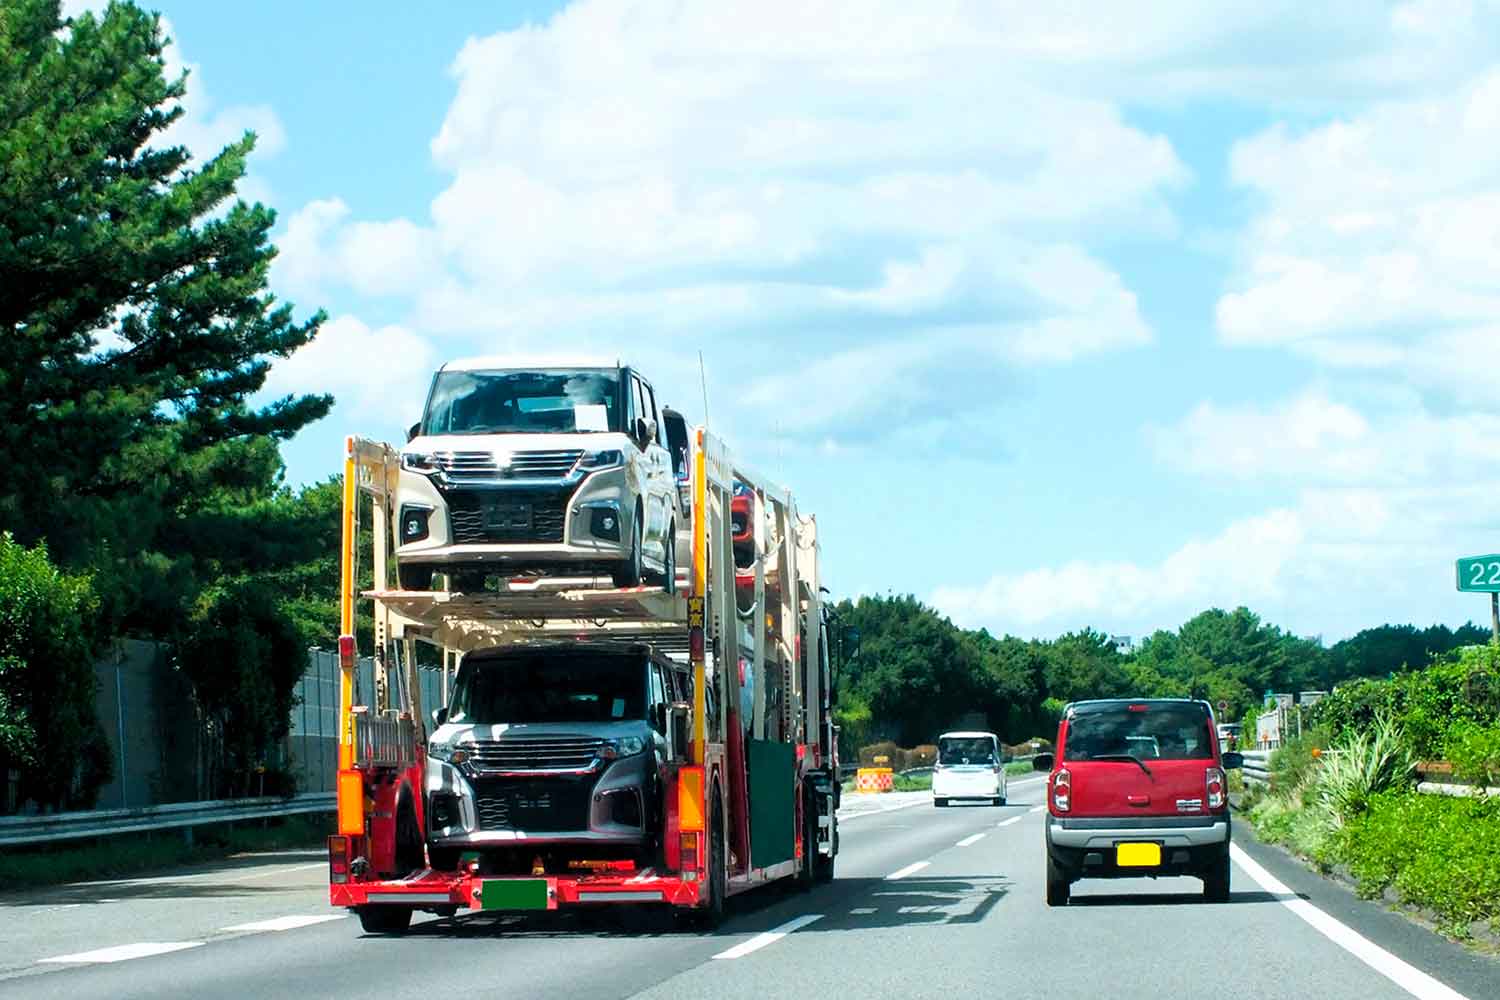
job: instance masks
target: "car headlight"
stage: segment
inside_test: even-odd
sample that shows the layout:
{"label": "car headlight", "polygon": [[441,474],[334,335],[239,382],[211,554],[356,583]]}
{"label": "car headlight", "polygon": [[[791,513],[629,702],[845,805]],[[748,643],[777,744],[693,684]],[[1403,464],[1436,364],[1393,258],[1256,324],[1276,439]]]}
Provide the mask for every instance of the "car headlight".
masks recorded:
{"label": "car headlight", "polygon": [[645,739],[638,737],[624,737],[605,741],[600,755],[605,759],[612,759],[631,756],[641,753],[645,748]]}
{"label": "car headlight", "polygon": [[597,470],[616,467],[624,464],[624,455],[622,451],[617,449],[602,450],[585,452],[578,462],[578,469]]}
{"label": "car headlight", "polygon": [[401,460],[402,468],[413,471],[426,473],[436,471],[438,467],[436,456],[431,454],[423,453],[401,453]]}
{"label": "car headlight", "polygon": [[434,740],[429,742],[427,751],[429,757],[449,763],[455,766],[462,765],[470,758],[470,747],[466,744],[450,744]]}

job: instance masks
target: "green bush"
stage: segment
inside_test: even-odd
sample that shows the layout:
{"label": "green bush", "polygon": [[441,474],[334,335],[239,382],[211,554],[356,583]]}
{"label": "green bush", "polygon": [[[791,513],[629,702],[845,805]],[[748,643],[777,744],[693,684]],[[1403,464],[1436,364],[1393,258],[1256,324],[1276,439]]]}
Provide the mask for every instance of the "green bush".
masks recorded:
{"label": "green bush", "polygon": [[1404,902],[1437,911],[1451,933],[1464,935],[1470,922],[1500,918],[1500,853],[1495,846],[1500,840],[1500,800],[1386,792],[1372,798],[1365,813],[1345,826],[1338,835],[1337,853],[1349,863],[1364,896],[1376,897],[1392,886]]}
{"label": "green bush", "polygon": [[0,535],[0,770],[10,767],[20,771],[20,799],[61,808],[87,808],[93,804],[98,788],[110,779],[112,758],[96,718],[94,661],[97,602],[89,578],[64,574],[53,566],[44,545],[26,549],[5,532]]}
{"label": "green bush", "polygon": [[1462,722],[1455,725],[1448,730],[1445,757],[1453,765],[1455,774],[1460,778],[1471,783],[1487,786],[1500,785],[1500,725],[1483,726],[1472,722]]}
{"label": "green bush", "polygon": [[1287,740],[1271,754],[1269,765],[1273,786],[1290,791],[1299,789],[1309,781],[1320,761],[1314,752],[1329,745],[1327,731],[1314,729],[1306,731],[1300,736]]}

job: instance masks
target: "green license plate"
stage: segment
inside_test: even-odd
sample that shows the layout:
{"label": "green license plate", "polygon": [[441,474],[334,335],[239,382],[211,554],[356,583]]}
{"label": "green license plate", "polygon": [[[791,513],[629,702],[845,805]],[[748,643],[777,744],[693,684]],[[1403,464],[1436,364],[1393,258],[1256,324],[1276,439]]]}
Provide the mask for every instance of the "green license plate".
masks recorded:
{"label": "green license plate", "polygon": [[481,910],[546,910],[548,906],[548,882],[544,879],[488,879],[482,881],[480,889]]}

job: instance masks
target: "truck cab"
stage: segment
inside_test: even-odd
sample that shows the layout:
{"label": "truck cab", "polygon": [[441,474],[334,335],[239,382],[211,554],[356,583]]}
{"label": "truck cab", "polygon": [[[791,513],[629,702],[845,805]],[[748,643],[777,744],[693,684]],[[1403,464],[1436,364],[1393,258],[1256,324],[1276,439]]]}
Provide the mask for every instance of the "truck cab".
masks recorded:
{"label": "truck cab", "polygon": [[690,677],[684,667],[644,646],[556,644],[473,651],[461,662],[448,705],[434,714],[439,726],[428,742],[424,779],[428,822],[428,849],[434,868],[455,869],[461,854],[477,854],[486,873],[531,872],[538,858],[551,871],[588,857],[653,863],[661,824],[663,779],[672,755],[672,705],[690,700]]}

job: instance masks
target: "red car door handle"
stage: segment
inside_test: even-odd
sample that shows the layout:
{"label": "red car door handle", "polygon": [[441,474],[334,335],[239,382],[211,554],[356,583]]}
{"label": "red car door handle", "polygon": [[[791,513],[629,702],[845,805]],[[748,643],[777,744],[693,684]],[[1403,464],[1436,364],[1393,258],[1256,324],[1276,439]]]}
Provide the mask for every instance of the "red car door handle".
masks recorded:
{"label": "red car door handle", "polygon": [[1149,796],[1141,795],[1127,795],[1127,803],[1133,806],[1147,806],[1150,802]]}

